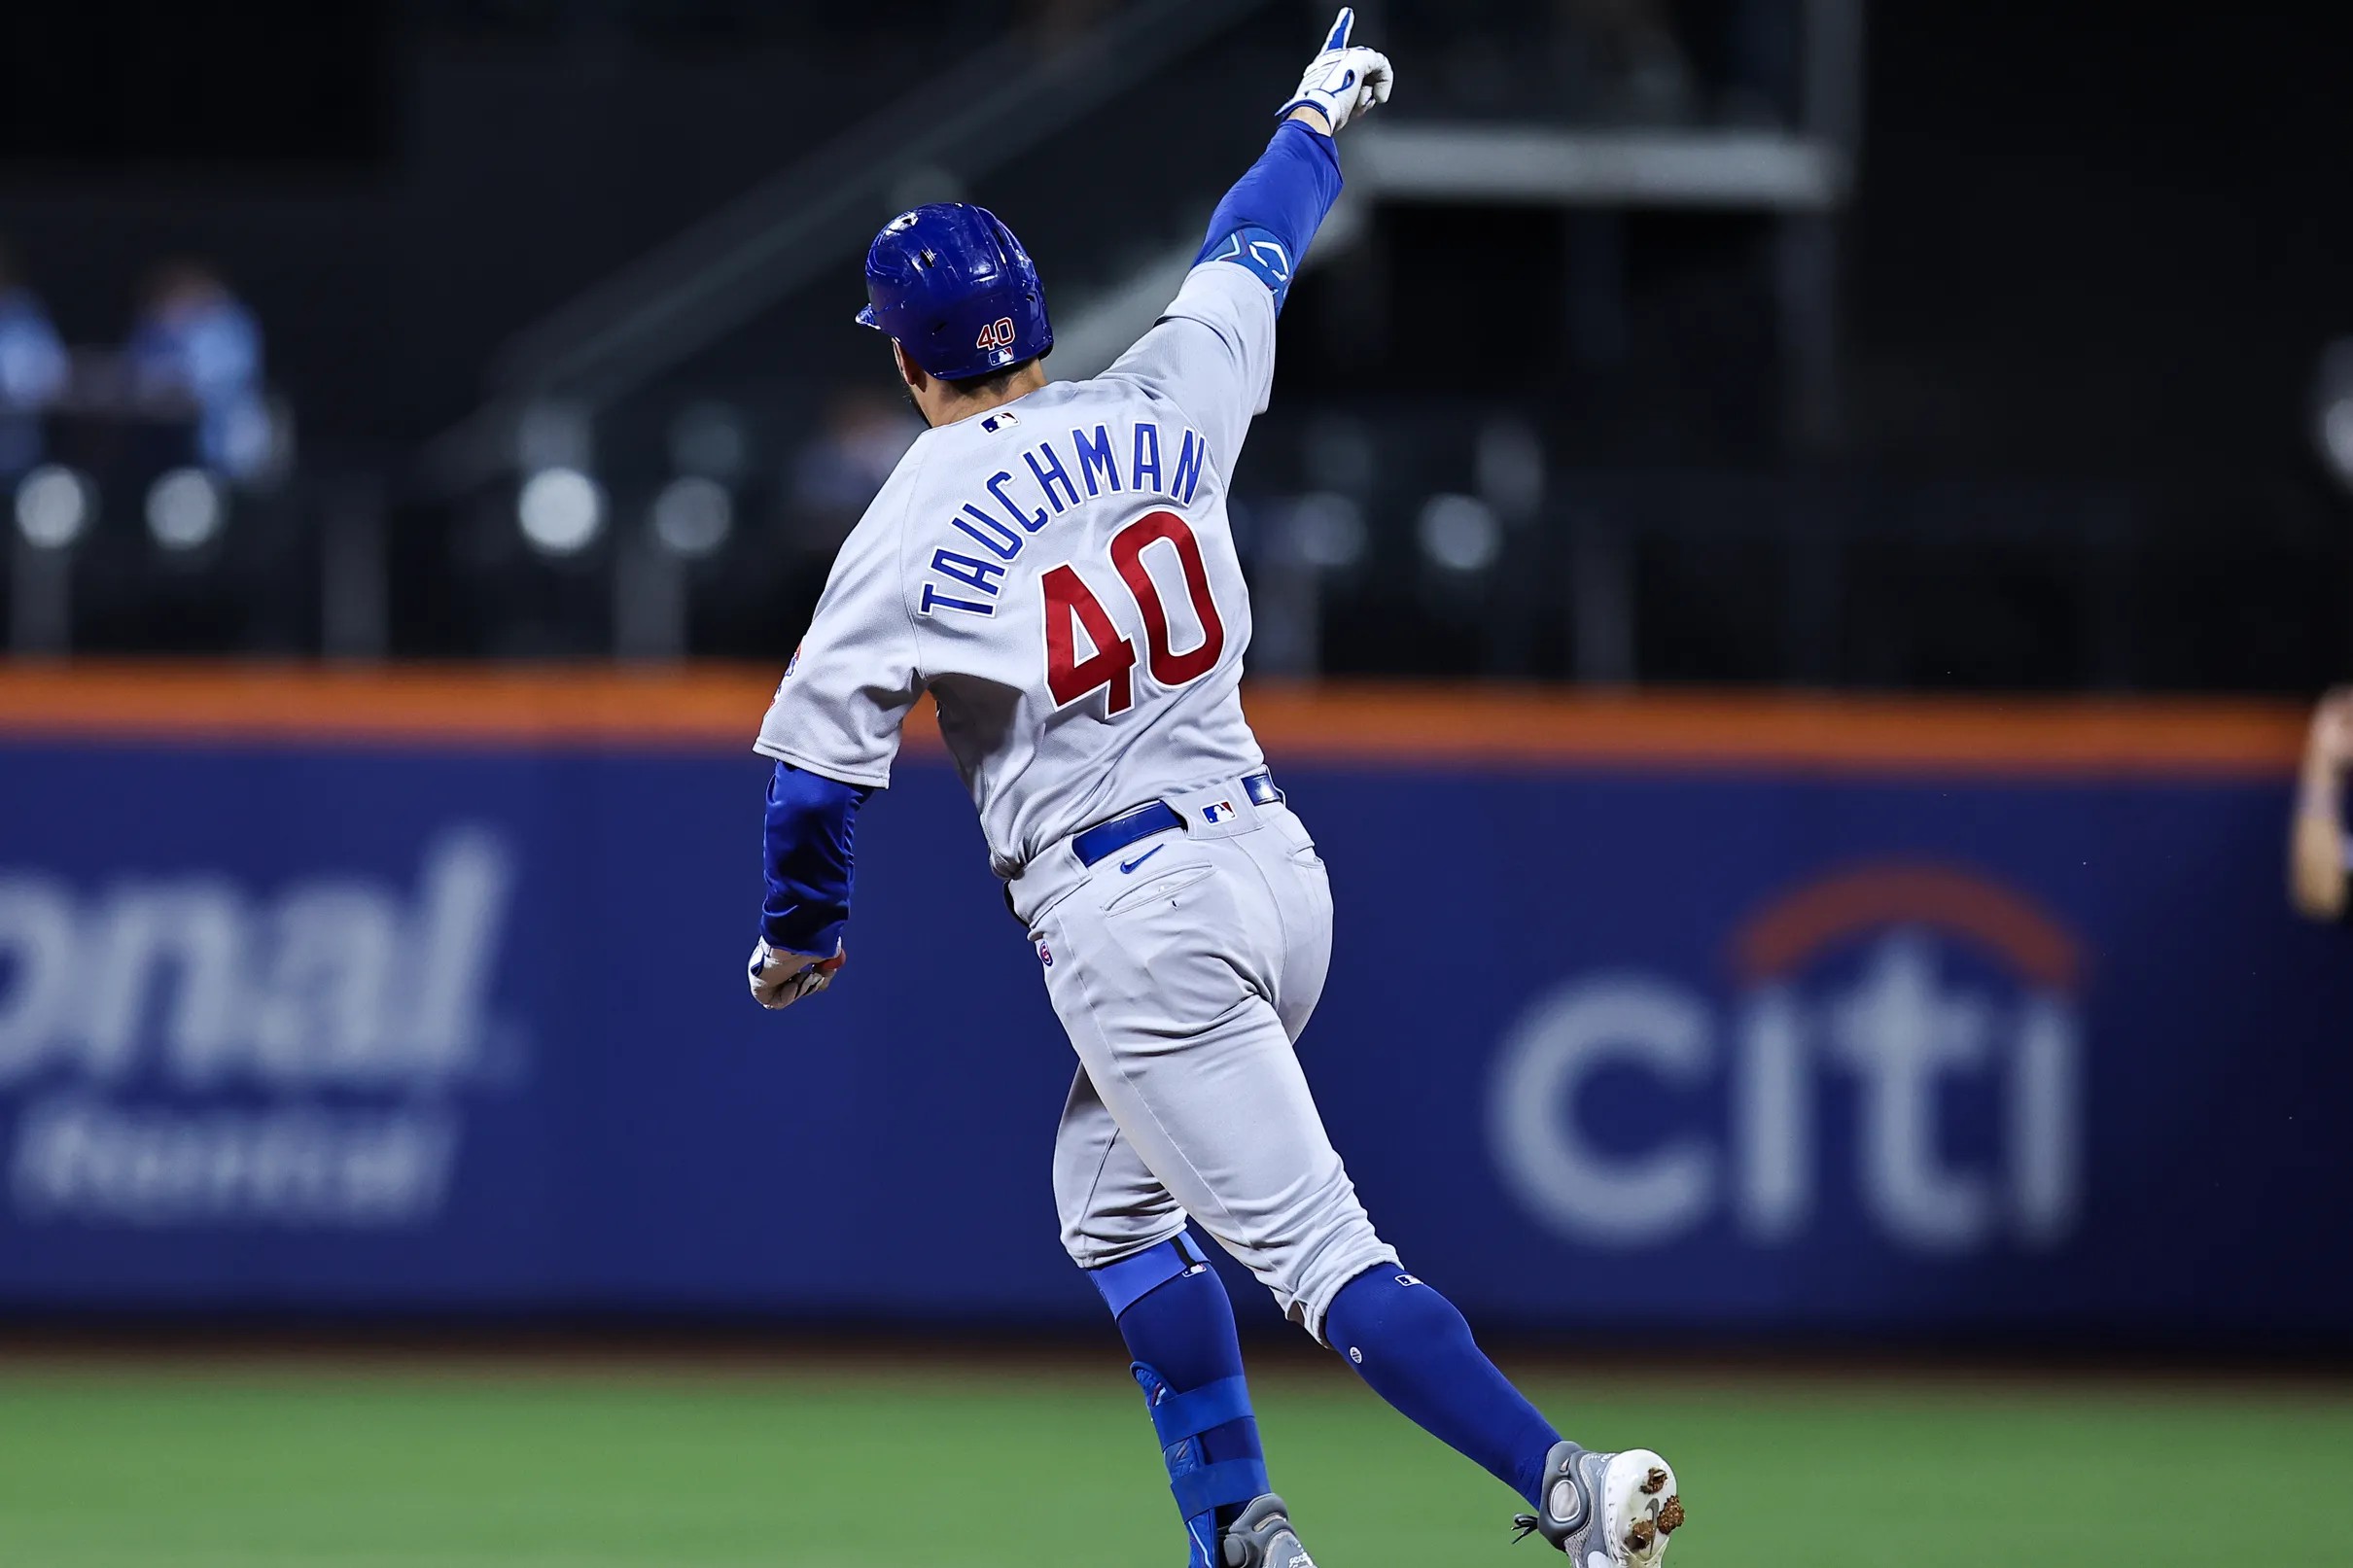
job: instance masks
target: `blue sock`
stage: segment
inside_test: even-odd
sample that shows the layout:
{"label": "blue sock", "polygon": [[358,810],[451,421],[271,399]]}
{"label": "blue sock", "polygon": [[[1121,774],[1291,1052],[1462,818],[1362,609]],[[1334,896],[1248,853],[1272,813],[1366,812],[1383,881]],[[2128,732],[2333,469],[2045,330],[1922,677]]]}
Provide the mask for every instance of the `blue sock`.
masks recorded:
{"label": "blue sock", "polygon": [[1218,1535],[1251,1499],[1270,1490],[1258,1429],[1249,1403],[1231,1303],[1222,1282],[1188,1237],[1180,1237],[1092,1275],[1110,1308],[1134,1361],[1133,1372],[1144,1392],[1193,1554],[1194,1568],[1218,1568]]}
{"label": "blue sock", "polygon": [[1377,1394],[1419,1426],[1482,1466],[1535,1506],[1547,1454],[1560,1435],[1480,1350],[1462,1314],[1441,1293],[1388,1265],[1350,1280],[1333,1300],[1324,1321],[1324,1339]]}

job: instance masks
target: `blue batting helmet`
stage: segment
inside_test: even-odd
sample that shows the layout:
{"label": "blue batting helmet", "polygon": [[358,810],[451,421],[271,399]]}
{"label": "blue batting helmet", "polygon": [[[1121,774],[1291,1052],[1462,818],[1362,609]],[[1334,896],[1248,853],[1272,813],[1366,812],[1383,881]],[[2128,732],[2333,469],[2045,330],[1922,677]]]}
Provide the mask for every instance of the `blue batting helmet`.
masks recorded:
{"label": "blue batting helmet", "polygon": [[1047,353],[1054,341],[1035,262],[1012,232],[986,209],[964,202],[921,205],[894,219],[876,235],[867,255],[865,272],[869,303],[856,319],[896,338],[928,374],[950,381],[983,375]]}

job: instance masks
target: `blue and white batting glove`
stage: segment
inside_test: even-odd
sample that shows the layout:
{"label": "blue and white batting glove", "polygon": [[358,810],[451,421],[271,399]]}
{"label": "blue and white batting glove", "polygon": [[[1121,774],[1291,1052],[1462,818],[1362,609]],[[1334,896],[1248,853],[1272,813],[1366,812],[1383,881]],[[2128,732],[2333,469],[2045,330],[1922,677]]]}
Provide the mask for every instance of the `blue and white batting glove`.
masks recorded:
{"label": "blue and white batting glove", "polygon": [[1367,48],[1350,46],[1354,19],[1353,8],[1342,7],[1321,51],[1308,68],[1296,92],[1277,114],[1282,120],[1300,107],[1313,107],[1323,115],[1335,134],[1355,117],[1389,99],[1394,70],[1386,55]]}
{"label": "blue and white batting glove", "polygon": [[776,1011],[825,989],[846,960],[846,953],[838,949],[830,958],[797,953],[772,947],[763,936],[756,945],[748,966],[751,993],[761,1007]]}

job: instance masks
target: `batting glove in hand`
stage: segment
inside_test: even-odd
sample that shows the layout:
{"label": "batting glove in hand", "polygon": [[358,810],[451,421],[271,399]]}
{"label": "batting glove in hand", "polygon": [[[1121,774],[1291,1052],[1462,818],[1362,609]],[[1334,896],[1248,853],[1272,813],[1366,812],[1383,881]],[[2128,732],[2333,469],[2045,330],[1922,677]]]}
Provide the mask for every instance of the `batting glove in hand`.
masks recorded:
{"label": "batting glove in hand", "polygon": [[773,948],[763,937],[756,945],[748,966],[751,993],[761,1007],[777,1011],[826,988],[847,959],[842,950],[827,958]]}
{"label": "batting glove in hand", "polygon": [[1394,70],[1387,56],[1371,49],[1350,46],[1354,19],[1353,8],[1342,7],[1321,52],[1308,68],[1295,94],[1278,111],[1279,120],[1304,106],[1319,110],[1335,134],[1355,117],[1389,99]]}

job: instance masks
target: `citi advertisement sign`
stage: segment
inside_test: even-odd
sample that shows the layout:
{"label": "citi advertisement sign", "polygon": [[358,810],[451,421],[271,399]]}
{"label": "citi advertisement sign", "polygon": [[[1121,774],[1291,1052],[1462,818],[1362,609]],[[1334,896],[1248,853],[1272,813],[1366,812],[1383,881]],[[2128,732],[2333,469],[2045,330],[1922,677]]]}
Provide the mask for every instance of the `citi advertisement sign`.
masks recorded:
{"label": "citi advertisement sign", "polygon": [[462,1100],[469,1092],[519,1085],[527,1065],[522,1033],[488,1013],[512,886],[512,854],[496,831],[459,824],[427,841],[412,885],[334,870],[265,889],[222,874],[130,875],[85,887],[44,872],[0,868],[0,1136],[5,1136],[5,1201],[18,1222],[151,1229],[245,1224],[366,1231],[427,1224],[441,1211],[462,1141]]}
{"label": "citi advertisement sign", "polygon": [[1531,1219],[1566,1242],[1616,1250],[1660,1246],[1728,1223],[1741,1239],[1763,1247],[1790,1243],[1856,1213],[1883,1244],[1922,1256],[2050,1249],[2067,1240],[2080,1222],[2084,1063],[2081,947],[2072,934],[2027,897],[1962,865],[1886,863],[1849,869],[1801,886],[1769,902],[1732,934],[1724,955],[1732,982],[1713,995],[1678,979],[1625,969],[1577,975],[1535,999],[1506,1032],[1489,1084],[1488,1137],[1504,1186]]}

